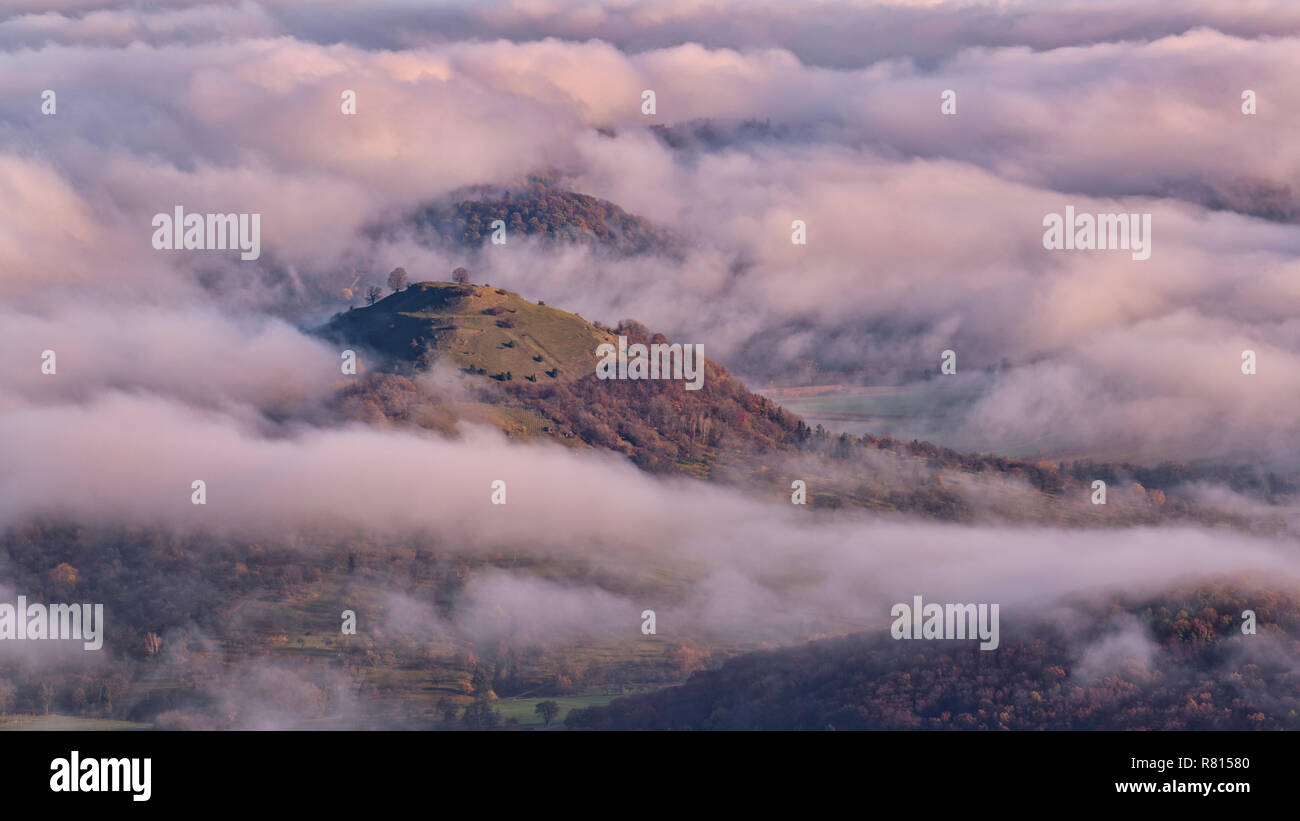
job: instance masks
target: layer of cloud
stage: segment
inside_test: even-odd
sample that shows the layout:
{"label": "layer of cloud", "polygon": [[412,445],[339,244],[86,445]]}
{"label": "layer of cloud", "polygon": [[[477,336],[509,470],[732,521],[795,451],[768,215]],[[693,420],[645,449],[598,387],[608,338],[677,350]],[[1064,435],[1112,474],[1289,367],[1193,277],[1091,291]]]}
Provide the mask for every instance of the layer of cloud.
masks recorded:
{"label": "layer of cloud", "polygon": [[[733,638],[795,638],[804,631],[836,625],[880,626],[891,604],[920,593],[933,600],[1000,602],[1006,617],[1030,617],[1068,597],[1154,591],[1173,583],[1229,576],[1267,579],[1271,587],[1294,585],[1298,580],[1296,544],[1187,528],[1060,530],[1003,526],[963,527],[854,514],[820,515],[698,482],[657,480],[613,456],[547,444],[520,445],[495,432],[470,427],[459,440],[356,427],[261,433],[236,418],[149,396],[107,394],[93,402],[13,409],[0,416],[0,526],[53,514],[89,524],[128,524],[223,533],[257,540],[358,532],[377,537],[419,534],[443,551],[484,555],[513,554],[544,559],[598,559],[629,571],[669,568],[689,581],[688,594],[661,601],[635,601],[622,594],[498,573],[480,577],[464,594],[458,627],[481,639],[509,633],[563,635],[582,629],[633,629],[643,608],[654,609],[664,621]],[[490,487],[497,478],[507,481],[507,505],[492,505]],[[206,482],[206,505],[191,504],[191,482]]]}

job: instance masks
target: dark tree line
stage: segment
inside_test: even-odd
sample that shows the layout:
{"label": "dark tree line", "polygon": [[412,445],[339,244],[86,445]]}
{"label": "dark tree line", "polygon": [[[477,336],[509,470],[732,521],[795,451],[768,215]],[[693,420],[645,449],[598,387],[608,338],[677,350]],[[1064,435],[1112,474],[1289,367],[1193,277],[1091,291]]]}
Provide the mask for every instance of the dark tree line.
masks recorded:
{"label": "dark tree line", "polygon": [[[1099,666],[1087,661],[1086,648],[1106,634],[1104,615],[1068,636],[1055,627],[1042,626],[1004,640],[998,651],[980,652],[972,642],[898,642],[879,632],[815,642],[800,647],[751,653],[724,663],[720,669],[698,673],[683,686],[618,699],[607,705],[570,712],[567,726],[597,729],[890,729],[1077,730],[1118,729],[1149,730],[1300,729],[1300,640],[1300,605],[1295,597],[1274,591],[1207,588],[1146,601],[1117,601],[1113,607],[1143,619],[1158,640],[1158,656],[1151,665],[1125,661]],[[1258,636],[1242,636],[1240,614],[1255,609],[1261,627]]]}

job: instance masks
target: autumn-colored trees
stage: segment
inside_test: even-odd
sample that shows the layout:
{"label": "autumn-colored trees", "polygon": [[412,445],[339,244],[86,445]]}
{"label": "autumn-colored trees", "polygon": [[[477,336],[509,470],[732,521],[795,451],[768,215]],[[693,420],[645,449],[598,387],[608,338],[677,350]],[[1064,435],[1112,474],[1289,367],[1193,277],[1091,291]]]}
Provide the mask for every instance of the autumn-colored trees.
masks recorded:
{"label": "autumn-colored trees", "polygon": [[401,267],[397,267],[388,275],[387,282],[389,288],[394,292],[398,292],[402,290],[407,286],[408,280],[408,275],[405,269]]}
{"label": "autumn-colored trees", "polygon": [[498,220],[509,235],[530,236],[546,242],[595,243],[621,253],[659,252],[671,249],[672,240],[668,233],[646,219],[630,214],[614,204],[588,195],[561,189],[538,179],[517,190],[482,190],[482,198],[463,200],[450,207],[433,207],[415,215],[412,219],[418,234],[443,242],[450,241],[473,247],[487,242],[501,226],[493,226]]}
{"label": "autumn-colored trees", "polygon": [[[1080,617],[1067,634],[1058,623],[1023,628],[993,653],[982,653],[965,641],[906,646],[877,631],[736,657],[715,670],[700,672],[680,687],[619,699],[606,706],[571,712],[565,724],[600,729],[896,729],[1300,729],[1300,682],[1291,671],[1300,652],[1300,600],[1274,592],[1231,588],[1201,588],[1147,600],[1118,600]],[[1089,650],[1112,634],[1116,612],[1143,618],[1160,642],[1151,661],[1112,659],[1101,665]],[[1254,609],[1269,626],[1269,657],[1249,652],[1254,636],[1241,634],[1239,613]]]}

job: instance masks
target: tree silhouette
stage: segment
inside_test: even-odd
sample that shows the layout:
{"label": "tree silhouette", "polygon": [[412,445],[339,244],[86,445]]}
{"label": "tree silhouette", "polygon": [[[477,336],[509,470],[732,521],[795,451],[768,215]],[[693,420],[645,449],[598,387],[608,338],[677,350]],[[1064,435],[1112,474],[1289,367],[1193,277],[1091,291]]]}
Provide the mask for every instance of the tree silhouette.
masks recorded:
{"label": "tree silhouette", "polygon": [[499,713],[491,708],[490,703],[485,699],[478,699],[466,707],[462,715],[462,719],[466,728],[472,730],[491,730],[499,726],[501,717]]}
{"label": "tree silhouette", "polygon": [[402,290],[406,287],[408,280],[408,275],[405,269],[401,267],[396,267],[388,276],[387,283],[389,288],[396,293]]}
{"label": "tree silhouette", "polygon": [[558,703],[552,700],[547,700],[538,703],[535,707],[535,712],[543,718],[545,726],[549,725],[559,712],[559,707]]}

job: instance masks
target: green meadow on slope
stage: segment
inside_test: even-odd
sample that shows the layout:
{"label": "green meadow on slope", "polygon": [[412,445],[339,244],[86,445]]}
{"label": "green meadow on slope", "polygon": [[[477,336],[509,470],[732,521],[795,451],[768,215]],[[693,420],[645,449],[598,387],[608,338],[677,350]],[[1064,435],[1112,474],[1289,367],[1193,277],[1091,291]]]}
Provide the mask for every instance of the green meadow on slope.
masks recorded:
{"label": "green meadow on slope", "polygon": [[484,285],[462,285],[444,282],[419,282],[372,305],[336,315],[323,331],[328,335],[348,340],[361,339],[383,355],[428,367],[437,357],[448,357],[460,369],[506,381],[570,381],[593,373],[596,360],[595,350],[601,343],[617,341],[613,334],[593,326],[575,314],[525,300],[516,293]]}

